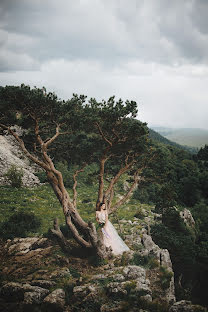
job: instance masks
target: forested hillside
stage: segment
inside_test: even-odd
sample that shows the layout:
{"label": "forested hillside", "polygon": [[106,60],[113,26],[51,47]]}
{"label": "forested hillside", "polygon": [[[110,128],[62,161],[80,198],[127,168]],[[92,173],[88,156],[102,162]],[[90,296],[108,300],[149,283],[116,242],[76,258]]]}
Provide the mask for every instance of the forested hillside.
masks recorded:
{"label": "forested hillside", "polygon": [[153,127],[153,129],[169,140],[177,143],[181,145],[183,145],[191,147],[200,148],[204,146],[204,145],[208,143],[208,130],[204,129],[190,128],[171,128],[157,127]]}
{"label": "forested hillside", "polygon": [[185,145],[181,145],[177,143],[173,140],[171,140],[165,137],[165,134],[167,133],[160,132],[160,128],[158,132],[153,130],[150,128],[149,127],[149,132],[150,138],[154,140],[155,141],[163,143],[169,145],[174,146],[180,149],[182,149],[194,154],[198,152],[198,148]]}
{"label": "forested hillside", "polygon": [[[6,174],[11,186],[1,186],[2,220],[0,224],[0,232],[4,240],[23,235],[46,234],[54,218],[59,217],[62,224],[62,231],[56,225],[54,232],[66,250],[67,243],[66,239],[67,235],[83,248],[95,251],[102,261],[108,259],[107,251],[103,253],[97,234],[99,230],[92,224],[95,220],[95,208],[104,200],[110,213],[119,225],[119,219],[127,217],[132,218],[129,236],[134,229],[134,217],[142,220],[149,217],[145,224],[145,231],[152,235],[154,241],[161,248],[169,250],[174,269],[176,296],[177,300],[186,299],[198,304],[207,305],[208,271],[208,148],[207,144],[195,154],[167,140],[152,130],[148,129],[146,124],[136,119],[137,105],[132,101],[116,101],[112,96],[108,101],[98,102],[94,99],[87,101],[85,96],[74,95],[69,101],[61,101],[55,94],[22,85],[21,87],[0,87],[0,126],[5,137],[9,134],[15,138],[30,161],[35,163],[39,169],[36,173],[43,185],[39,189],[23,190],[21,180],[21,172],[13,166]],[[189,225],[182,222],[182,215],[186,208],[191,211],[194,219]],[[24,128],[23,134],[19,135],[13,125]],[[137,258],[137,264],[143,261],[150,262],[151,258]],[[142,237],[142,223],[135,223],[140,228]],[[169,283],[172,274],[165,274]],[[149,215],[145,216],[143,209],[144,206]],[[63,214],[58,209],[59,205],[63,210]],[[24,193],[25,199],[20,202]],[[126,294],[132,293],[127,289]],[[64,220],[67,226],[63,226]],[[16,180],[16,185],[12,184]]]}

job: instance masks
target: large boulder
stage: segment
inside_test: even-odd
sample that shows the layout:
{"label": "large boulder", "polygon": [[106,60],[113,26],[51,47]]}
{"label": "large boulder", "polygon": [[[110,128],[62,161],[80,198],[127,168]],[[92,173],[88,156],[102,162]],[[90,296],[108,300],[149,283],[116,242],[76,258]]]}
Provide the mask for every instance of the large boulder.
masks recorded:
{"label": "large boulder", "polygon": [[19,283],[15,282],[9,282],[2,286],[0,290],[0,296],[4,301],[13,302],[22,302],[27,305],[36,304],[40,304],[45,296],[49,293],[49,290],[36,286],[30,286],[32,285],[26,283],[24,284]]}
{"label": "large boulder", "polygon": [[182,300],[178,302],[177,301],[174,305],[173,304],[169,310],[169,312],[207,312],[207,309],[198,305],[193,305],[190,301]]}
{"label": "large boulder", "polygon": [[33,250],[42,249],[50,245],[49,241],[47,238],[33,237],[29,237],[25,238],[16,238],[12,240],[8,240],[6,245],[5,246],[9,255],[16,255],[20,256],[25,254]]}
{"label": "large boulder", "polygon": [[32,187],[36,186],[40,184],[40,182],[38,178],[35,174],[35,167],[31,165],[29,161],[20,148],[14,138],[10,135],[0,135],[0,185],[10,184],[10,182],[5,176],[5,175],[9,169],[13,166],[15,166],[15,168],[21,169],[23,172],[22,182],[24,187]]}
{"label": "large boulder", "polygon": [[64,309],[66,303],[65,298],[65,291],[62,289],[57,289],[55,290],[47,296],[45,298],[43,301],[42,308],[44,311],[57,312],[62,312]]}
{"label": "large boulder", "polygon": [[192,228],[195,228],[195,221],[190,211],[186,208],[182,211],[180,211],[180,216],[183,220],[186,225]]}

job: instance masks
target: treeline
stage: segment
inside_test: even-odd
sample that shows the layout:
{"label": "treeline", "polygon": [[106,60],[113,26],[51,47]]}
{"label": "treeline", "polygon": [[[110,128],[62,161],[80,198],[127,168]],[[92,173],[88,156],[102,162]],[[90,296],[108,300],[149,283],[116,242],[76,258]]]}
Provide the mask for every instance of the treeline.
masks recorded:
{"label": "treeline", "polygon": [[[206,305],[208,304],[207,294],[208,284],[208,145],[200,149],[196,156],[182,150],[166,145],[158,144],[158,157],[151,163],[151,167],[147,169],[145,174],[146,178],[135,192],[133,196],[143,203],[155,204],[155,212],[162,213],[162,223],[151,227],[152,235],[156,243],[162,248],[167,248],[170,252],[175,274],[175,279],[176,293],[178,300],[185,299]],[[193,228],[185,226],[181,219],[179,214],[184,208],[188,208],[191,212],[196,222]]]}

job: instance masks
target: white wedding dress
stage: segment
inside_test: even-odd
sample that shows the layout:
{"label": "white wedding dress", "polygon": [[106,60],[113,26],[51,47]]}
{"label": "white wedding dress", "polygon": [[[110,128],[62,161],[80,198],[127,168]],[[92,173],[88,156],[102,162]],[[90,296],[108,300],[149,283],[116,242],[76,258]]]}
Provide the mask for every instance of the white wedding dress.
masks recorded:
{"label": "white wedding dress", "polygon": [[126,251],[127,251],[131,250],[129,248],[124,242],[118,234],[116,230],[110,221],[108,220],[107,211],[96,211],[96,216],[99,223],[103,224],[105,220],[105,224],[102,228],[103,240],[105,246],[107,247],[111,247],[113,255],[119,255]]}

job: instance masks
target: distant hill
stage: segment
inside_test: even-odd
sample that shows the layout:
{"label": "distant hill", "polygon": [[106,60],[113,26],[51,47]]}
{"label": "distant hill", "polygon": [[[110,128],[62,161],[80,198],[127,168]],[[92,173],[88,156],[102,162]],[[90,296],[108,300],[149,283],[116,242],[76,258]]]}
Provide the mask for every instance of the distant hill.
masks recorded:
{"label": "distant hill", "polygon": [[177,143],[181,145],[187,145],[185,146],[195,147],[199,148],[205,146],[203,145],[208,144],[208,130],[204,129],[192,128],[174,128],[156,127],[152,127],[153,131],[154,130],[169,140]]}
{"label": "distant hill", "polygon": [[181,145],[168,139],[159,133],[149,128],[149,135],[152,140],[168,145],[170,145],[176,147],[180,149],[182,149],[195,154],[196,153],[198,152],[198,148],[194,147],[187,146],[183,145]]}

